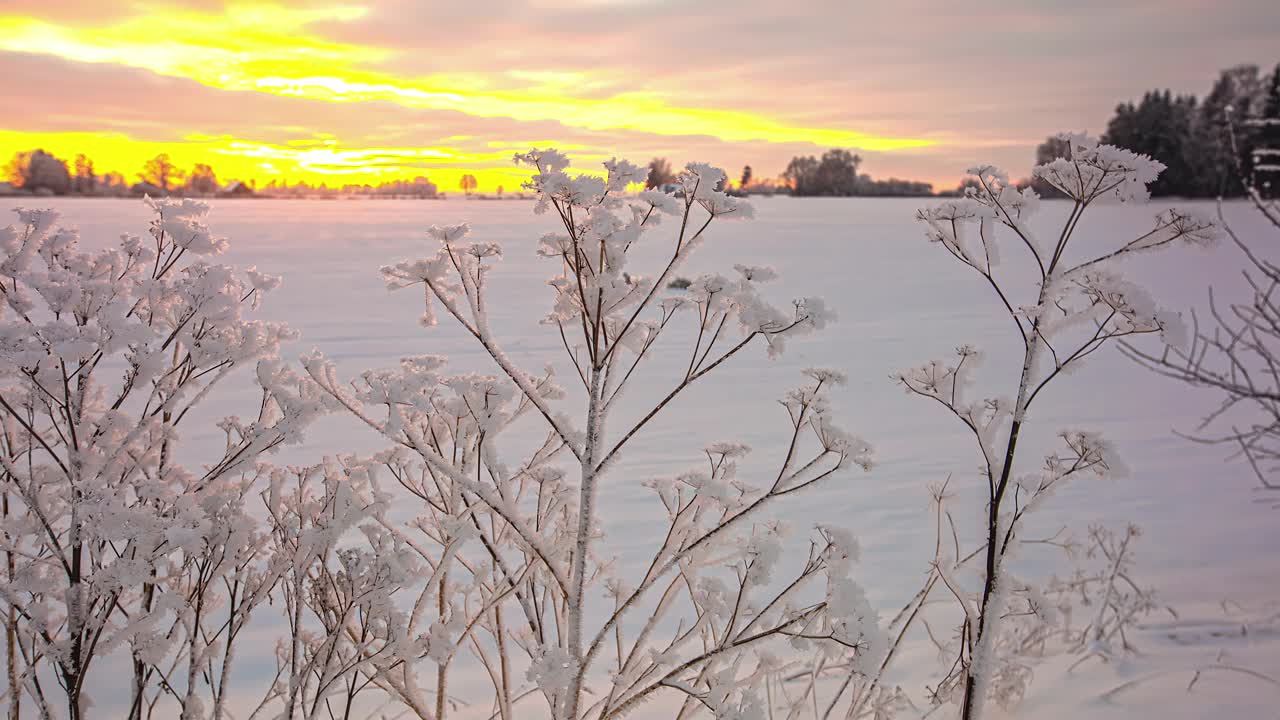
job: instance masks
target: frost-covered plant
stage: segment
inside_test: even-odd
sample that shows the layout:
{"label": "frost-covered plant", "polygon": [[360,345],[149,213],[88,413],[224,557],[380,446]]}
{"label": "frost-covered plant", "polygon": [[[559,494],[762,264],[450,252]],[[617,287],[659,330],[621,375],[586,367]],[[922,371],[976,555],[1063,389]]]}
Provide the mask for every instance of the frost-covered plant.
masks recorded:
{"label": "frost-covered plant", "polygon": [[[1032,583],[1015,578],[1006,565],[1025,540],[1026,520],[1063,482],[1082,475],[1117,475],[1123,469],[1109,443],[1091,431],[1071,430],[1061,432],[1062,448],[1047,455],[1038,469],[1018,464],[1019,441],[1030,410],[1045,388],[1112,341],[1142,334],[1158,334],[1169,345],[1183,342],[1180,318],[1158,308],[1146,292],[1117,273],[1116,261],[1179,243],[1208,243],[1216,233],[1211,223],[1173,209],[1159,213],[1151,230],[1129,241],[1083,257],[1074,251],[1082,217],[1094,203],[1104,201],[1136,202],[1147,199],[1146,187],[1164,168],[1159,162],[1081,135],[1061,135],[1072,147],[1071,159],[1061,158],[1035,168],[1034,175],[1061,191],[1073,203],[1061,229],[1046,239],[1034,231],[1030,219],[1040,203],[1034,191],[1013,188],[1004,174],[988,166],[970,170],[976,180],[963,198],[918,212],[930,239],[983,279],[1012,323],[1021,346],[1018,378],[1011,398],[994,395],[974,400],[969,394],[970,377],[981,356],[970,346],[959,347],[952,362],[935,361],[899,374],[897,378],[907,391],[938,403],[966,427],[982,456],[981,546],[970,553],[942,542],[926,592],[915,601],[914,615],[937,585],[945,586],[963,613],[954,661],[934,692],[936,701],[958,701],[965,719],[980,717],[987,698],[1016,699],[1029,677],[1005,631],[1009,614],[1045,610]],[[1005,244],[1021,251],[1021,264],[1000,264]],[[966,586],[969,576],[977,575],[978,587]]]}
{"label": "frost-covered plant", "polygon": [[[56,212],[18,210],[19,223],[0,230],[0,409],[3,432],[0,448],[0,544],[6,563],[0,582],[0,604],[6,615],[8,703],[15,710],[27,697],[40,717],[60,716],[58,704],[75,720],[89,707],[86,680],[105,654],[120,653],[132,659],[132,718],[149,714],[158,683],[181,704],[184,718],[204,717],[205,700],[220,704],[227,674],[194,680],[210,667],[229,671],[234,628],[210,621],[215,592],[228,582],[256,595],[257,582],[241,573],[258,540],[244,520],[244,499],[263,453],[295,440],[320,407],[305,396],[302,379],[274,362],[281,341],[293,335],[283,324],[248,319],[247,314],[279,280],[251,269],[243,272],[205,260],[228,246],[205,226],[206,205],[190,200],[149,201],[156,214],[147,239],[126,234],[117,247],[85,252],[75,231],[56,227]],[[181,451],[181,431],[214,389],[238,368],[255,364],[261,395],[246,418],[230,417],[219,424],[226,441],[217,455],[193,466]]]}
{"label": "frost-covered plant", "polygon": [[[394,601],[399,589],[416,582],[422,571],[412,552],[384,524],[385,501],[373,492],[366,464],[331,460],[317,466],[273,470],[264,498],[270,523],[272,552],[269,567],[277,578],[288,632],[276,647],[277,669],[274,681],[258,709],[280,705],[279,718],[351,717],[356,697],[371,686],[370,677],[421,650],[407,634],[405,614]],[[352,544],[350,535],[363,536],[363,543]]]}
{"label": "frost-covered plant", "polygon": [[[856,549],[850,536],[836,528],[815,528],[803,561],[789,571],[783,561],[782,528],[761,514],[778,500],[855,466],[870,467],[870,449],[836,424],[825,393],[844,378],[831,370],[807,370],[804,385],[784,395],[783,457],[756,461],[740,443],[708,442],[702,464],[669,478],[634,477],[617,466],[624,450],[642,442],[650,423],[678,422],[669,407],[674,399],[752,344],[779,355],[788,339],[822,328],[830,318],[821,300],[806,297],[779,308],[766,301],[761,285],[775,276],[769,268],[738,266],[734,275],[701,275],[677,296],[663,292],[715,220],[751,217],[750,206],[717,190],[724,171],[694,163],[680,176],[680,194],[623,193],[647,173],[626,161],[605,162],[606,178],[567,174],[568,158],[553,150],[535,150],[515,158],[532,168],[537,213],[551,213],[559,229],[542,236],[536,252],[555,266],[552,306],[544,322],[571,369],[573,392],[558,387],[551,365],[535,373],[521,368],[504,352],[488,323],[490,270],[505,250],[494,243],[469,241],[467,225],[430,229],[440,249],[431,257],[400,262],[382,269],[390,288],[421,287],[426,296],[425,324],[432,325],[441,310],[477,342],[493,362],[492,374],[449,371],[443,357],[406,357],[396,369],[366,372],[347,384],[319,354],[303,359],[308,373],[322,389],[395,446],[374,459],[387,492],[409,493],[418,504],[413,521],[388,524],[432,574],[416,584],[405,634],[423,650],[364,672],[421,718],[443,719],[449,711],[449,670],[466,652],[491,681],[493,716],[507,719],[526,716],[515,704],[538,695],[555,718],[621,718],[662,693],[681,699],[679,717],[706,710],[721,718],[763,718],[766,700],[758,693],[761,678],[822,663],[874,664],[882,646],[875,614],[850,576]],[[651,487],[665,519],[645,567],[634,573],[614,566],[596,506],[604,479]],[[621,422],[617,401],[657,344],[682,331],[688,360],[642,414]],[[651,272],[633,266],[631,253],[664,217],[675,222],[668,258]],[[504,433],[519,424],[536,426],[541,439],[518,464],[503,460]]]}

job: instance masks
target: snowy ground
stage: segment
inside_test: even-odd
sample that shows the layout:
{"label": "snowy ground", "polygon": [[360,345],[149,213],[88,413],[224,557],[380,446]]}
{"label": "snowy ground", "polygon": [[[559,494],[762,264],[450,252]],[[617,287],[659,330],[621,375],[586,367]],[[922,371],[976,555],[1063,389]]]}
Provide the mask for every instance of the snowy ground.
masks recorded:
{"label": "snowy ground", "polygon": [[[610,476],[601,498],[610,549],[625,563],[661,539],[648,536],[651,498],[639,481],[690,465],[707,442],[733,439],[751,444],[762,460],[780,452],[771,442],[782,412],[772,400],[798,380],[797,370],[816,364],[843,369],[852,379],[836,398],[844,424],[875,444],[879,465],[805,494],[786,506],[785,516],[799,531],[817,521],[843,524],[863,541],[862,578],[875,605],[889,615],[917,588],[932,552],[926,487],[950,476],[961,497],[972,496],[978,461],[960,426],[929,402],[907,396],[889,374],[947,353],[966,342],[989,353],[977,383],[994,394],[1011,394],[1017,341],[980,280],[926,240],[912,213],[923,200],[835,200],[778,198],[758,200],[756,222],[714,225],[709,242],[682,274],[729,269],[734,262],[774,265],[781,273],[780,296],[823,295],[842,320],[825,333],[792,344],[784,358],[770,362],[761,350],[740,357],[672,409],[680,421],[655,428]],[[1111,351],[1051,388],[1034,417],[1023,460],[1032,462],[1062,427],[1100,430],[1117,445],[1132,471],[1126,480],[1081,481],[1057,495],[1037,522],[1046,529],[1132,522],[1143,527],[1138,573],[1182,618],[1156,617],[1135,641],[1144,654],[1118,668],[1090,661],[1067,677],[1062,666],[1042,670],[1020,715],[1039,718],[1094,717],[1275,717],[1280,691],[1274,682],[1232,668],[1280,677],[1277,611],[1276,547],[1280,544],[1280,511],[1261,501],[1246,467],[1224,461],[1225,448],[1187,442],[1172,431],[1191,431],[1215,399],[1153,376]],[[503,243],[506,259],[492,277],[494,328],[512,358],[534,369],[560,354],[559,339],[537,324],[550,299],[542,280],[551,272],[532,252],[550,219],[533,215],[530,202],[384,201],[294,202],[224,201],[217,204],[210,224],[234,243],[226,261],[286,275],[263,310],[268,317],[288,320],[304,337],[289,353],[320,347],[348,374],[423,352],[449,355],[456,369],[491,369],[472,344],[446,322],[426,331],[418,325],[422,297],[416,292],[387,293],[376,270],[384,263],[432,252],[423,232],[429,224],[471,221],[477,238]],[[1204,306],[1209,284],[1224,288],[1239,278],[1240,257],[1225,244],[1212,252],[1179,249],[1125,268],[1170,308]],[[144,233],[149,212],[140,202],[46,199],[93,244],[109,242],[122,232]],[[314,462],[324,453],[373,450],[379,443],[340,418],[321,423],[305,447],[289,450],[288,462]],[[1133,237],[1145,230],[1158,206],[1097,208],[1081,230],[1092,237]],[[668,387],[680,358],[664,354],[630,394],[622,416],[636,413],[649,394]],[[1261,223],[1245,205],[1229,205],[1226,213],[1245,236],[1264,237]],[[932,666],[928,656],[906,657],[901,677],[914,700],[923,697],[915,670]],[[219,400],[220,412],[252,402],[247,379]],[[1045,203],[1045,227],[1066,213],[1066,205]],[[1102,694],[1131,680],[1141,681],[1103,698]],[[1195,669],[1212,666],[1192,685]],[[659,717],[656,706],[636,715]]]}

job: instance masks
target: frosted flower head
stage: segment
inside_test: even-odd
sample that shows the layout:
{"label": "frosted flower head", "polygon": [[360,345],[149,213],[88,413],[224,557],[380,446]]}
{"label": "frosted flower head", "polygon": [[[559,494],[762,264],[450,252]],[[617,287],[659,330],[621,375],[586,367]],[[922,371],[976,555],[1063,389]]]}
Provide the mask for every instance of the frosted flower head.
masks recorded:
{"label": "frosted flower head", "polygon": [[649,173],[649,167],[638,167],[629,161],[613,158],[603,164],[608,174],[607,179],[607,189],[612,192],[619,192],[625,190],[629,185],[646,183]]}
{"label": "frosted flower head", "polygon": [[797,318],[806,326],[816,330],[821,330],[838,318],[835,311],[829,308],[822,298],[813,296],[800,299],[794,302],[796,309]]}
{"label": "frosted flower head", "polygon": [[721,456],[725,458],[733,458],[746,456],[752,449],[747,445],[739,443],[720,442],[712,444],[705,448],[706,452],[712,455]]}
{"label": "frosted flower head", "polygon": [[261,292],[268,292],[275,289],[281,285],[282,281],[282,277],[278,275],[272,275],[258,271],[256,266],[251,266],[245,271],[255,289]]}
{"label": "frosted flower head", "polygon": [[836,370],[824,368],[806,368],[803,372],[803,374],[825,385],[833,385],[842,386],[847,384],[847,374]]}
{"label": "frosted flower head", "polygon": [[60,213],[52,209],[29,209],[17,206],[13,211],[17,214],[19,223],[32,229],[32,235],[39,236],[47,232],[60,219]]}
{"label": "frosted flower head", "polygon": [[1064,133],[1057,136],[1071,145],[1071,159],[1059,158],[1033,169],[1033,175],[1043,180],[1078,202],[1088,202],[1105,197],[1112,197],[1122,202],[1146,200],[1149,196],[1148,185],[1155,181],[1166,166],[1152,158],[1110,145],[1100,144],[1097,139],[1081,134]]}
{"label": "frosted flower head", "polygon": [[449,225],[445,226],[433,225],[427,230],[427,235],[446,245],[456,242],[466,237],[470,234],[470,227],[468,223],[462,223],[455,225]]}
{"label": "frosted flower head", "polygon": [[680,215],[684,208],[683,203],[672,194],[661,192],[657,190],[645,190],[638,195],[639,199],[650,206],[654,210],[661,214],[676,216]]}
{"label": "frosted flower head", "polygon": [[826,543],[824,553],[828,563],[839,572],[846,573],[851,565],[859,560],[861,553],[861,549],[857,539],[852,532],[844,528],[823,524],[816,528]]}
{"label": "frosted flower head", "polygon": [[533,167],[544,173],[550,173],[561,172],[569,167],[569,160],[567,156],[555,149],[543,149],[533,148],[525,153],[518,153],[514,155],[513,160],[516,165],[525,165]]}
{"label": "frosted flower head", "polygon": [[576,664],[571,656],[562,648],[551,646],[545,646],[537,652],[526,673],[527,679],[544,692],[553,697],[564,693],[571,683],[576,670]]}
{"label": "frosted flower head", "polygon": [[1125,478],[1129,476],[1129,468],[1120,456],[1112,443],[1095,432],[1080,430],[1067,430],[1060,435],[1078,462],[1086,466],[1098,477]]}
{"label": "frosted flower head", "polygon": [[748,220],[754,218],[754,207],[747,201],[740,198],[731,197],[721,192],[713,192],[698,198],[698,203],[711,215],[718,218]]}
{"label": "frosted flower head", "polygon": [[734,268],[745,280],[755,282],[768,282],[777,279],[778,275],[777,271],[771,267],[765,266],[749,266],[735,263]]}
{"label": "frosted flower head", "polygon": [[176,198],[172,197],[158,198],[153,198],[146,196],[143,201],[157,213],[170,218],[195,219],[202,219],[208,214],[210,207],[207,203],[193,198]]}
{"label": "frosted flower head", "polygon": [[717,193],[727,177],[724,170],[706,163],[690,162],[679,176],[678,181],[684,189],[685,193],[697,199],[702,199],[711,197],[713,193]]}
{"label": "frosted flower head", "polygon": [[997,167],[990,165],[981,165],[966,169],[966,173],[978,180],[980,188],[966,187],[966,197],[981,192],[985,192],[996,195],[1009,186],[1008,173]]}
{"label": "frosted flower head", "polygon": [[478,260],[486,258],[492,258],[501,257],[502,253],[501,246],[496,243],[490,242],[474,243],[465,246],[462,250],[462,252]]}
{"label": "frosted flower head", "polygon": [[1156,216],[1156,226],[1162,230],[1152,237],[1150,244],[1154,246],[1159,241],[1167,239],[1180,239],[1192,245],[1206,248],[1215,245],[1225,234],[1222,228],[1212,220],[1196,212],[1179,209],[1167,209]]}

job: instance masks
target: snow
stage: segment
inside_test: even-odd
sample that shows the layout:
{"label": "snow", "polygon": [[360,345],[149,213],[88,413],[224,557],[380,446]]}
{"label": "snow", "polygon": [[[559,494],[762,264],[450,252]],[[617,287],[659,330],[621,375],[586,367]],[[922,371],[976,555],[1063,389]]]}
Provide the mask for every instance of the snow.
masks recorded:
{"label": "snow", "polygon": [[[601,552],[633,564],[663,541],[651,533],[661,509],[646,481],[680,475],[711,442],[744,443],[754,450],[739,462],[738,476],[760,485],[749,459],[773,459],[785,452],[767,421],[787,419],[774,400],[812,365],[845,372],[849,383],[829,390],[835,415],[875,448],[875,467],[799,494],[778,506],[792,525],[848,528],[862,547],[856,575],[883,619],[891,615],[916,591],[934,553],[928,487],[948,479],[961,508],[978,484],[980,460],[954,419],[903,392],[890,376],[966,344],[982,349],[984,362],[973,375],[1007,385],[1021,352],[989,290],[925,238],[913,214],[927,199],[754,199],[755,221],[712,226],[701,249],[679,271],[685,277],[725,272],[735,265],[776,269],[779,278],[758,291],[775,302],[819,296],[840,319],[823,332],[792,340],[785,355],[772,360],[762,348],[740,354],[673,403],[681,424],[654,424],[620,456],[597,496],[606,538]],[[1113,663],[1093,659],[1072,670],[1066,661],[1038,670],[1019,715],[1030,717],[1201,717],[1214,710],[1226,717],[1268,716],[1280,695],[1275,684],[1245,671],[1280,677],[1274,548],[1280,540],[1280,513],[1256,489],[1248,467],[1224,460],[1229,450],[1181,439],[1214,404],[1215,396],[1156,377],[1110,350],[1045,392],[1024,435],[1023,461],[1040,455],[1064,428],[1101,432],[1130,469],[1125,479],[1080,481],[1059,491],[1038,515],[1035,527],[1051,533],[1065,523],[1082,539],[1089,524],[1142,526],[1135,574],[1179,614],[1179,622],[1166,615],[1132,639],[1143,655]],[[302,335],[283,352],[291,360],[317,347],[345,378],[421,355],[447,355],[452,372],[493,372],[493,361],[466,331],[449,321],[424,329],[419,292],[388,292],[380,267],[435,251],[426,229],[470,223],[472,241],[500,245],[504,259],[488,275],[490,328],[513,364],[534,372],[552,359],[561,378],[573,377],[556,335],[541,324],[554,292],[545,285],[556,263],[537,256],[538,238],[555,228],[551,215],[534,215],[531,202],[485,203],[390,201],[229,201],[216,202],[209,221],[217,236],[200,240],[213,248],[232,241],[218,261],[258,269],[254,284],[284,280],[263,303],[260,318],[286,321]],[[1228,300],[1242,260],[1233,247],[1177,248],[1123,265],[1125,277],[1147,287],[1158,306],[1183,310],[1206,305],[1209,284]],[[98,247],[146,229],[151,210],[138,201],[41,199],[80,229],[85,247]],[[372,452],[385,445],[349,417],[335,416],[315,424],[302,444],[279,454],[278,462],[313,463],[334,450]],[[1151,227],[1151,216],[1173,203],[1099,205],[1089,211],[1079,239],[1137,237]],[[655,358],[618,402],[618,418],[632,418],[681,377],[686,358],[655,346]],[[896,677],[912,700],[922,704],[931,651],[900,657]],[[204,410],[213,419],[254,399],[248,375],[230,381]],[[1240,237],[1268,238],[1262,219],[1243,203],[1224,209]],[[222,437],[211,423],[189,423],[190,447],[216,454]],[[1045,201],[1032,229],[1059,227],[1070,205]],[[460,696],[485,687],[483,679],[457,677],[450,690]],[[632,251],[654,263],[668,248],[655,245]],[[1029,557],[1019,559],[1018,574],[1046,570]],[[1177,207],[1212,216],[1211,204],[1177,203]],[[488,717],[488,707],[472,707],[457,716]],[[94,693],[100,709],[112,704],[109,692]],[[656,704],[634,716],[659,717]]]}

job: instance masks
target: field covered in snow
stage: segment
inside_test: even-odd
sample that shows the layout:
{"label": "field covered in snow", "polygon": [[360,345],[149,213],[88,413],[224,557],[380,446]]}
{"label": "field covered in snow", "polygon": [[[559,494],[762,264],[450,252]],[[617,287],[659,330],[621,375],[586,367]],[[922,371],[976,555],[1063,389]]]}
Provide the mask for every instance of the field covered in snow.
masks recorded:
{"label": "field covered in snow", "polygon": [[[876,447],[876,467],[847,475],[779,505],[781,517],[799,531],[816,522],[846,526],[859,537],[863,550],[859,574],[873,604],[889,617],[917,588],[933,554],[928,486],[950,478],[961,512],[977,499],[979,459],[955,419],[895,384],[890,375],[972,343],[989,357],[977,375],[978,387],[1001,395],[1015,392],[1020,347],[988,288],[927,239],[912,214],[923,200],[763,198],[755,201],[757,220],[713,225],[706,244],[679,274],[730,270],[734,263],[775,266],[782,277],[769,288],[776,297],[821,295],[840,321],[820,334],[793,341],[777,361],[753,346],[679,400],[609,475],[599,495],[607,546],[624,565],[661,540],[651,534],[656,503],[641,481],[698,463],[701,446],[720,440],[748,443],[760,459],[778,455],[776,426],[787,418],[775,401],[809,366],[833,367],[848,373],[851,382],[833,396],[842,422]],[[1243,463],[1225,461],[1229,448],[1195,443],[1174,433],[1193,432],[1216,398],[1152,375],[1110,349],[1049,389],[1033,414],[1022,463],[1038,459],[1063,427],[1097,430],[1114,443],[1129,467],[1128,478],[1078,480],[1055,496],[1034,522],[1047,534],[1066,524],[1080,538],[1091,524],[1142,527],[1136,575],[1178,613],[1151,616],[1135,643],[1141,653],[1117,667],[1090,661],[1070,674],[1055,665],[1038,673],[1021,714],[1027,717],[1138,717],[1274,717],[1280,688],[1267,679],[1225,668],[1244,668],[1280,678],[1276,593],[1280,518]],[[550,216],[534,216],[531,202],[225,201],[216,203],[209,224],[233,243],[224,261],[284,275],[284,285],[268,297],[261,316],[289,321],[303,336],[286,351],[292,357],[316,347],[336,361],[344,377],[424,352],[447,355],[454,370],[492,371],[491,361],[451,322],[421,328],[421,290],[387,292],[377,269],[384,264],[435,252],[424,231],[430,225],[470,221],[474,240],[500,242],[505,256],[491,277],[493,329],[510,357],[530,371],[554,361],[566,386],[571,372],[554,329],[538,325],[551,300],[544,282],[554,269],[534,254],[538,236],[552,228]],[[1210,284],[1228,300],[1239,285],[1240,258],[1234,247],[1177,248],[1124,267],[1166,307],[1182,311],[1205,306]],[[111,242],[122,232],[144,233],[151,214],[141,202],[49,199],[26,204],[55,206],[91,247]],[[313,463],[326,453],[380,450],[379,440],[344,416],[315,425],[304,445],[280,454],[281,462]],[[1141,235],[1160,203],[1143,206],[1104,205],[1089,212],[1078,243]],[[670,387],[686,359],[658,350],[618,412],[629,418]],[[1261,220],[1244,204],[1229,204],[1225,212],[1242,237],[1265,238]],[[934,666],[934,657],[920,656],[900,664],[900,679],[913,700],[922,701],[925,680],[912,669]],[[254,402],[247,376],[214,402],[209,414]],[[1047,229],[1060,224],[1069,205],[1047,201],[1036,221]],[[207,423],[188,427],[195,453],[218,440]],[[650,234],[644,258],[660,257],[671,227]],[[1022,558],[1030,572],[1069,571]],[[1134,679],[1138,682],[1103,699],[1101,694]],[[636,717],[660,717],[656,704]],[[1190,688],[1196,669],[1211,668]],[[487,717],[484,707],[463,715]]]}

